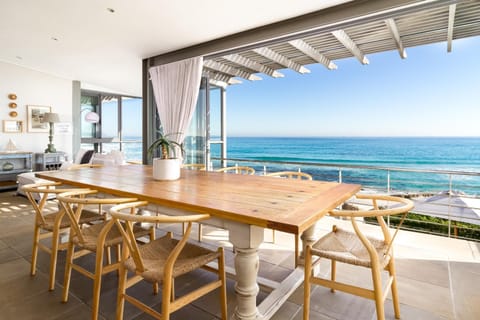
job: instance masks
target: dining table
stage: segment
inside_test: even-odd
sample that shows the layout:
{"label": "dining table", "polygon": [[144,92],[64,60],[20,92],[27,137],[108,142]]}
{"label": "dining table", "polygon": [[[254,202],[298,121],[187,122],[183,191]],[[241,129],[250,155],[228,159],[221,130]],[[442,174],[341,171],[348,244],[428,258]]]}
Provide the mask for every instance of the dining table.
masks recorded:
{"label": "dining table", "polygon": [[146,201],[159,212],[169,214],[208,213],[211,218],[208,223],[228,230],[229,240],[234,248],[235,255],[234,262],[236,306],[231,319],[239,320],[270,319],[288,298],[303,282],[303,266],[297,266],[286,278],[276,285],[262,301],[257,304],[257,296],[259,292],[259,248],[264,240],[264,229],[266,228],[301,236],[303,246],[316,240],[314,231],[316,223],[330,211],[343,203],[358,192],[362,186],[355,184],[310,180],[287,179],[256,175],[241,175],[209,171],[188,170],[182,169],[180,178],[172,181],[161,181],[153,179],[151,165],[132,165],[112,166],[66,171],[61,170],[37,172],[37,177],[78,187],[95,189],[101,192],[118,196],[131,197]]}

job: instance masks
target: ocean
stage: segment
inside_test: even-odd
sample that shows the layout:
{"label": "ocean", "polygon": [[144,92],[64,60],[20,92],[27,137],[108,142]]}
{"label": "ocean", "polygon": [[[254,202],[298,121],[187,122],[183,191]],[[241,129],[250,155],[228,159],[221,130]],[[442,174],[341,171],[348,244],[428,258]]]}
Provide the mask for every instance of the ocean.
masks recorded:
{"label": "ocean", "polygon": [[[266,163],[238,163],[238,165],[251,165],[258,171],[299,170],[309,173],[316,179],[331,181],[339,181],[339,166],[359,165],[395,169],[443,170],[479,173],[479,176],[471,175],[455,175],[432,173],[407,172],[396,170],[376,170],[357,168],[341,169],[342,182],[360,183],[367,188],[382,189],[403,192],[437,192],[451,189],[470,194],[480,194],[480,138],[432,137],[390,137],[386,138],[342,137],[311,138],[289,137],[230,137],[227,141],[227,150],[228,158],[261,161]],[[331,164],[331,167],[290,164],[270,164],[269,161],[280,162],[294,162]],[[212,146],[212,157],[219,156],[219,149]]]}
{"label": "ocean", "polygon": [[[257,173],[288,170],[300,170],[311,174],[314,179],[329,181],[339,181],[340,170],[342,182],[359,183],[364,187],[386,191],[435,193],[450,190],[476,195],[480,195],[480,138],[432,137],[383,137],[326,137],[322,138],[280,137],[229,137],[227,141],[227,158],[252,160],[256,162],[246,162],[230,161],[228,165],[246,165],[254,167]],[[124,143],[123,148],[129,160],[142,158],[142,145],[138,142]],[[431,170],[442,170],[474,173],[465,175],[400,171],[413,169]],[[220,158],[220,145],[211,144],[212,158]],[[218,168],[220,164],[218,160],[212,160],[213,168]],[[126,140],[141,141],[140,137],[130,137]],[[284,162],[305,163],[307,164],[289,164]],[[112,144],[111,148],[118,149],[118,145]],[[345,168],[341,166],[360,166],[352,168]],[[370,166],[382,169],[366,169]],[[319,163],[323,166],[311,165]],[[110,151],[106,147],[104,151]]]}

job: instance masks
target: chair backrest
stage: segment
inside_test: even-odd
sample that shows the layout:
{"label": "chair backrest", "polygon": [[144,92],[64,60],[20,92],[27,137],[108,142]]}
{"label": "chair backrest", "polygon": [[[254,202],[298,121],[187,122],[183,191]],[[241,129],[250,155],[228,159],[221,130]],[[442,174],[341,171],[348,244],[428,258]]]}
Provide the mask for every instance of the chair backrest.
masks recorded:
{"label": "chair backrest", "polygon": [[[358,210],[332,210],[329,214],[332,216],[348,218],[351,222],[355,232],[369,252],[370,256],[374,254],[375,250],[369,240],[364,236],[356,222],[357,218],[376,217],[377,220],[382,230],[384,241],[388,246],[386,252],[383,254],[388,254],[391,248],[393,242],[405,218],[414,205],[412,201],[408,199],[400,197],[375,194],[358,194],[354,197],[360,201],[367,200],[367,202],[362,202],[361,204],[365,208]],[[396,228],[394,235],[392,236],[383,216],[398,215],[402,214],[402,217]]]}
{"label": "chair backrest", "polygon": [[[81,230],[79,223],[82,211],[88,205],[90,211],[92,207],[96,207],[99,214],[103,214],[103,205],[114,205],[123,203],[136,201],[136,198],[108,198],[86,197],[96,193],[99,191],[87,189],[79,190],[71,191],[58,194],[57,197],[66,214],[70,220],[71,228],[71,234],[77,236],[80,243],[85,243],[85,239]],[[109,227],[102,231],[99,237],[105,237],[113,223],[112,221]]]}
{"label": "chair backrest", "polygon": [[[44,208],[50,195],[53,194],[57,194],[69,191],[77,191],[80,189],[66,188],[56,188],[63,184],[59,182],[40,182],[42,183],[28,184],[23,186],[22,189],[29,200],[35,212],[36,218],[37,221],[45,225],[45,220],[43,216],[44,212]],[[36,200],[34,194],[40,195],[38,203]],[[59,211],[64,211],[61,207]]]}
{"label": "chair backrest", "polygon": [[203,164],[199,164],[192,163],[188,164],[182,164],[182,168],[190,170],[206,170],[206,166]]}
{"label": "chair backrest", "polygon": [[199,214],[179,216],[159,215],[153,216],[139,215],[139,208],[147,206],[148,202],[144,201],[133,202],[116,205],[110,209],[110,213],[121,233],[128,249],[128,253],[132,258],[135,264],[137,271],[141,273],[145,271],[145,265],[136,240],[133,230],[134,223],[150,223],[154,224],[165,223],[169,224],[176,223],[187,223],[187,227],[181,239],[175,247],[170,253],[164,266],[165,270],[164,277],[170,278],[175,262],[188,240],[191,231],[192,223],[207,219],[211,216],[208,214]]}
{"label": "chair backrest", "polygon": [[255,174],[255,170],[253,168],[244,166],[235,166],[233,167],[227,167],[216,170],[218,172],[231,173],[247,175],[251,175]]}
{"label": "chair backrest", "polygon": [[274,172],[266,174],[265,176],[280,177],[290,179],[308,180],[312,180],[313,179],[311,175],[307,173],[294,171],[284,171],[280,172]]}

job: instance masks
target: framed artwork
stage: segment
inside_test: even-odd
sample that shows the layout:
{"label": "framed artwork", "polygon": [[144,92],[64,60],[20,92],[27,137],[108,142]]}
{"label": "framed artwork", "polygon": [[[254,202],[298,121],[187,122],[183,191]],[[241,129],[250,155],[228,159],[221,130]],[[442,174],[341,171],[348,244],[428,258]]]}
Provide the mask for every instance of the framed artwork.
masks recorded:
{"label": "framed artwork", "polygon": [[23,121],[11,120],[3,120],[3,132],[8,133],[22,133],[23,131]]}
{"label": "framed artwork", "polygon": [[28,132],[42,132],[49,133],[49,124],[42,122],[44,114],[51,112],[51,107],[47,106],[41,106],[27,105],[27,124]]}

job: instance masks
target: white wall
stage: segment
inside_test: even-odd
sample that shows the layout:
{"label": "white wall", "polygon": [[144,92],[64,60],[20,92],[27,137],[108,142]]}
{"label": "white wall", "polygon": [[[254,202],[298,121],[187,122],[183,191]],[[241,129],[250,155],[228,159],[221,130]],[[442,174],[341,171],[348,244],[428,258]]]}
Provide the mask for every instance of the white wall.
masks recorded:
{"label": "white wall", "polygon": [[[0,135],[0,151],[3,151],[10,138],[14,141],[18,148],[23,151],[39,152],[43,152],[47,146],[48,142],[48,133],[33,133],[27,132],[27,105],[31,105],[50,106],[52,111],[59,114],[61,122],[72,122],[72,81],[21,67],[11,64],[0,62],[0,117],[2,129]],[[57,150],[67,152],[71,157],[72,151],[72,134],[63,134],[61,135],[55,135],[53,142]],[[3,133],[3,120],[19,120],[23,121],[24,129],[23,133]],[[17,94],[17,99],[13,102],[17,102],[17,109],[12,109],[8,106],[11,101],[7,96],[12,93]],[[8,113],[13,110],[17,111],[18,117],[12,118]]]}

